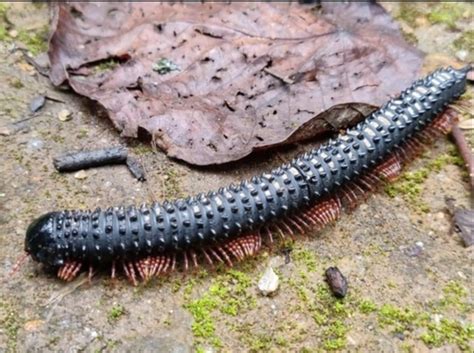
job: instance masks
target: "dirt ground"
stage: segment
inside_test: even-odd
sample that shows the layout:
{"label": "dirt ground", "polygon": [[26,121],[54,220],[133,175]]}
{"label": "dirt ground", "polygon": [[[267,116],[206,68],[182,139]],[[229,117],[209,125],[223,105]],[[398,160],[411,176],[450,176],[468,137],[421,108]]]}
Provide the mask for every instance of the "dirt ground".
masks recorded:
{"label": "dirt ground", "polygon": [[[458,205],[472,206],[465,172],[449,138],[442,139],[410,167],[400,181],[373,196],[353,213],[342,217],[335,225],[292,244],[283,244],[231,269],[203,270],[187,274],[177,273],[134,288],[124,280],[112,281],[104,274],[94,277],[91,286],[83,275],[70,284],[64,284],[29,260],[14,276],[10,275],[13,265],[22,254],[25,229],[34,218],[47,211],[65,208],[91,208],[122,204],[139,204],[213,189],[269,169],[310,146],[305,144],[250,157],[239,163],[216,168],[194,168],[171,160],[140,142],[122,139],[94,105],[69,91],[55,89],[27,63],[20,51],[13,51],[14,45],[22,45],[36,54],[45,48],[41,36],[47,23],[47,9],[44,5],[19,4],[0,4],[0,127],[1,172],[0,191],[0,352],[248,352],[314,352],[333,351],[356,352],[445,352],[474,351],[473,272],[473,248],[465,248],[458,235],[451,232],[451,217],[446,210],[445,197],[453,197]],[[465,3],[400,5],[387,2],[386,6],[399,22],[408,39],[430,54],[427,60],[433,66],[458,60],[472,61],[472,5]],[[85,171],[85,175],[60,174],[53,169],[52,158],[63,152],[76,149],[105,147],[119,144],[127,145],[147,168],[147,183],[136,182],[124,166],[105,167]],[[349,294],[343,301],[332,298],[322,275],[328,266],[338,266],[349,280]],[[257,284],[267,266],[272,266],[280,280],[280,288],[271,298],[259,294]],[[28,107],[33,98],[41,94],[51,97],[33,118]],[[64,109],[71,113],[70,119],[58,119]],[[288,262],[282,249],[292,247]]]}

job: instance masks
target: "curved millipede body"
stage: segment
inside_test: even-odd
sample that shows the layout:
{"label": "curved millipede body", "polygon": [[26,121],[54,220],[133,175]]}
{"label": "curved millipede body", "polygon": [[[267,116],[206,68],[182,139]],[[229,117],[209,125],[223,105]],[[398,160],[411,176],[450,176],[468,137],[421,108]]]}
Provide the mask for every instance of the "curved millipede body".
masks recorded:
{"label": "curved millipede body", "polygon": [[273,234],[290,234],[311,226],[321,227],[338,217],[342,205],[351,206],[381,178],[389,179],[398,173],[401,164],[409,158],[410,152],[417,149],[423,139],[449,129],[451,115],[447,112],[443,115],[447,105],[464,93],[468,69],[458,70],[447,68],[438,70],[421,80],[416,81],[398,97],[391,100],[356,126],[316,149],[310,151],[275,169],[246,181],[216,191],[187,198],[137,207],[116,207],[103,210],[50,212],[35,220],[27,230],[25,248],[34,260],[58,269],[59,277],[70,281],[86,264],[89,268],[111,266],[114,275],[116,263],[121,265],[127,276],[135,283],[137,275],[145,279],[174,268],[177,260],[186,267],[203,259],[210,263],[221,261],[231,265],[233,261],[255,253],[260,247],[263,234],[273,240]]}

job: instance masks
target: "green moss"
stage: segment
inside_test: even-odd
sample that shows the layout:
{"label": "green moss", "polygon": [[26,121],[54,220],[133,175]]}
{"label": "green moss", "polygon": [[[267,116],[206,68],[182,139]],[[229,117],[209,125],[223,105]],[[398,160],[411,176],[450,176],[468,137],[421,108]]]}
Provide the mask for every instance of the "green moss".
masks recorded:
{"label": "green moss", "polygon": [[82,139],[87,137],[88,135],[88,130],[84,128],[82,128],[78,131],[80,132],[76,135],[77,139]]}
{"label": "green moss", "polygon": [[162,58],[152,65],[152,70],[157,72],[161,75],[164,75],[173,71],[178,71],[180,70],[178,66],[176,64],[169,60],[165,58]]}
{"label": "green moss", "polygon": [[428,19],[431,23],[436,24],[442,24],[446,26],[451,30],[455,30],[459,21],[463,16],[466,11],[470,11],[469,6],[464,6],[468,4],[446,3],[440,3],[432,6],[428,15]]}
{"label": "green moss", "polygon": [[213,281],[208,289],[200,298],[194,300],[184,305],[190,312],[194,319],[192,326],[192,331],[198,345],[205,343],[211,344],[215,347],[221,347],[222,343],[216,332],[216,325],[214,321],[214,314],[218,311],[223,314],[232,316],[236,316],[241,312],[255,306],[255,300],[248,290],[251,285],[251,280],[249,276],[237,270],[231,269],[224,274],[219,276]]}
{"label": "green moss", "polygon": [[396,332],[412,331],[414,327],[419,326],[422,322],[427,320],[427,315],[420,315],[414,311],[410,309],[406,308],[398,308],[390,304],[384,304],[380,309],[378,313],[378,317],[379,323],[383,326],[390,326]]}
{"label": "green moss", "polygon": [[180,177],[177,171],[171,167],[165,169],[163,197],[166,199],[179,198],[184,196],[183,192],[180,185]]}
{"label": "green moss", "polygon": [[[24,86],[21,80],[17,78],[13,78],[9,80],[9,83],[10,87],[17,89],[20,89],[24,87]],[[1,37],[1,33],[0,35]]]}
{"label": "green moss", "polygon": [[17,312],[12,308],[10,304],[0,301],[0,326],[7,339],[6,346],[6,352],[16,352],[16,348],[18,336],[18,332],[21,326],[19,316]]}
{"label": "green moss", "polygon": [[423,333],[420,337],[423,342],[429,346],[433,346],[438,347],[450,343],[457,344],[459,348],[465,351],[470,351],[470,340],[474,339],[474,324],[468,324],[464,325],[457,321],[445,319],[441,319],[439,323],[430,322],[427,326],[427,332]]}
{"label": "green moss", "polygon": [[137,155],[144,155],[149,154],[153,152],[151,145],[143,143],[139,141],[132,147],[133,152]]}
{"label": "green moss", "polygon": [[466,304],[466,300],[468,293],[466,289],[459,283],[455,281],[450,281],[443,289],[443,297],[438,303],[433,306],[441,310],[445,308],[455,308],[463,312],[469,311],[469,305]]}
{"label": "green moss", "polygon": [[296,245],[294,249],[293,248],[292,256],[293,260],[300,264],[304,264],[307,270],[311,272],[315,272],[317,268],[317,259],[313,251],[306,249],[306,248],[299,245]]}
{"label": "green moss", "polygon": [[361,301],[360,302],[358,306],[359,310],[359,311],[365,314],[367,314],[373,312],[377,310],[377,306],[370,300],[363,300]]}
{"label": "green moss", "polygon": [[218,299],[206,293],[204,296],[186,305],[186,307],[190,312],[194,319],[192,326],[193,335],[197,338],[201,338],[207,341],[209,341],[215,346],[219,347],[223,345],[215,333],[216,327],[211,313],[218,307]]}
{"label": "green moss", "polygon": [[441,155],[435,159],[430,161],[423,167],[415,171],[405,172],[396,182],[389,184],[385,187],[385,191],[390,197],[394,197],[400,195],[416,209],[422,212],[429,212],[430,209],[428,205],[423,202],[420,197],[423,190],[423,185],[431,172],[438,172],[443,169],[446,165],[450,164],[462,166],[463,162],[455,149],[451,148],[448,153]]}
{"label": "green moss", "polygon": [[93,70],[94,74],[103,73],[101,72],[111,71],[115,69],[120,63],[119,59],[113,58],[108,58],[94,63]]}
{"label": "green moss", "polygon": [[119,305],[114,305],[110,310],[108,314],[108,318],[109,322],[114,322],[119,320],[125,313],[126,312],[124,307],[122,305],[118,304]]}
{"label": "green moss", "polygon": [[338,350],[343,348],[347,345],[346,335],[349,329],[345,324],[345,323],[339,320],[337,320],[328,325],[324,332],[325,339],[323,342],[323,347],[327,350]]}
{"label": "green moss", "polygon": [[[308,280],[300,276],[300,278],[291,280],[288,283],[295,291],[300,301],[301,308],[299,310],[310,314],[315,324],[321,327],[321,335],[322,345],[325,350],[337,350],[345,347],[346,343],[346,335],[349,329],[345,321],[350,315],[352,311],[351,304],[347,301],[345,301],[334,298],[326,284],[320,284],[314,287],[308,285]],[[309,262],[311,268],[315,265],[312,260],[312,256],[302,252],[306,255],[301,256],[302,264],[306,267],[308,258],[312,261]]]}
{"label": "green moss", "polygon": [[9,41],[10,39],[8,35],[8,32],[5,26],[5,25],[0,23],[0,41],[4,42],[5,41]]}
{"label": "green moss", "polygon": [[411,26],[416,26],[416,20],[424,15],[423,14],[419,9],[419,8],[420,7],[415,4],[407,2],[400,2],[398,15],[396,16],[398,20],[399,19],[404,21]]}
{"label": "green moss", "polygon": [[9,7],[9,4],[0,2],[0,18],[2,18],[3,19],[6,14],[7,11]]}
{"label": "green moss", "polygon": [[34,32],[21,29],[18,32],[18,40],[25,44],[27,48],[33,55],[37,55],[42,52],[46,52],[48,43],[47,43],[49,32],[49,28],[50,27],[46,26]]}

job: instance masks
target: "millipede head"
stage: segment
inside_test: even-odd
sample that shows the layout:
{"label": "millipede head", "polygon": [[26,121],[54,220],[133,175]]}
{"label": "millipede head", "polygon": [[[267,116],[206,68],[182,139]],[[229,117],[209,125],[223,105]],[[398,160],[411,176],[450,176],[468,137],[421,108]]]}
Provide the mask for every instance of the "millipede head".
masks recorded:
{"label": "millipede head", "polygon": [[57,247],[57,243],[54,237],[55,233],[54,224],[54,219],[57,213],[55,212],[51,212],[45,214],[33,221],[27,229],[25,241],[25,251],[36,261],[46,265],[55,267],[63,265],[64,261]]}

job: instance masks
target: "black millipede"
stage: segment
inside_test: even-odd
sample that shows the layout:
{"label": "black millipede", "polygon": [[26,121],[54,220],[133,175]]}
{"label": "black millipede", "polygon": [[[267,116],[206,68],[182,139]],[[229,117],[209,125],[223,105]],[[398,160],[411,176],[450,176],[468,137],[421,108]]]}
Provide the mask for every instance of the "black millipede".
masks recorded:
{"label": "black millipede", "polygon": [[146,281],[153,276],[169,272],[179,266],[185,269],[204,261],[210,264],[222,262],[232,266],[233,262],[255,254],[261,247],[264,238],[271,242],[275,236],[291,236],[309,229],[319,229],[337,219],[343,209],[351,209],[380,183],[393,180],[400,174],[401,167],[412,159],[426,143],[449,131],[456,118],[455,111],[448,106],[464,93],[468,68],[457,70],[449,67],[439,69],[422,79],[418,80],[363,121],[324,144],[268,172],[218,190],[181,199],[136,207],[112,207],[105,209],[50,212],[43,215],[31,223],[26,232],[25,251],[36,261],[56,270],[59,278],[70,282],[82,270],[111,269],[113,277],[117,267],[135,284],[139,278]]}

